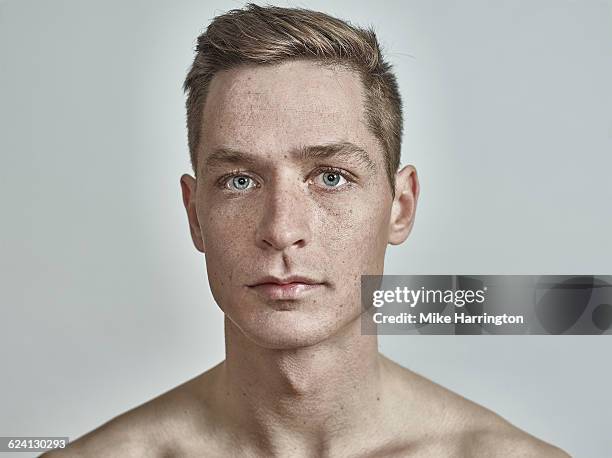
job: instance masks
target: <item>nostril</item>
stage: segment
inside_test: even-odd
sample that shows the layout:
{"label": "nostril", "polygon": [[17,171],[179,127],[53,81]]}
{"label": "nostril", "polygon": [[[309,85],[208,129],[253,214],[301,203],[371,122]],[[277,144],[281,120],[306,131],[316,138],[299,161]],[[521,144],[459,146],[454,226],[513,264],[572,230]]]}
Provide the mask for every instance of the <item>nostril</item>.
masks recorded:
{"label": "nostril", "polygon": [[272,237],[266,237],[261,239],[267,248],[273,248],[280,251],[288,248],[294,246],[300,248],[305,246],[306,242],[304,238],[300,238],[289,236],[276,236]]}

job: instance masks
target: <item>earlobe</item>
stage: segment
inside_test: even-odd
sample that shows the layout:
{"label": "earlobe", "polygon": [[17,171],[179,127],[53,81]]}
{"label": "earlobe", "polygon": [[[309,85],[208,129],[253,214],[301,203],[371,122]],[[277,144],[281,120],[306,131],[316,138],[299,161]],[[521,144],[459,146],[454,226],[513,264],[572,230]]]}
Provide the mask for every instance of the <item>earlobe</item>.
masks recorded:
{"label": "earlobe", "polygon": [[389,226],[388,243],[394,245],[402,244],[407,238],[411,231],[414,221],[420,188],[416,169],[409,164],[396,174],[395,197],[392,204]]}
{"label": "earlobe", "polygon": [[186,210],[192,240],[197,250],[203,253],[205,252],[205,247],[203,241],[200,227],[196,209],[196,180],[188,174],[183,174],[180,181],[183,203]]}

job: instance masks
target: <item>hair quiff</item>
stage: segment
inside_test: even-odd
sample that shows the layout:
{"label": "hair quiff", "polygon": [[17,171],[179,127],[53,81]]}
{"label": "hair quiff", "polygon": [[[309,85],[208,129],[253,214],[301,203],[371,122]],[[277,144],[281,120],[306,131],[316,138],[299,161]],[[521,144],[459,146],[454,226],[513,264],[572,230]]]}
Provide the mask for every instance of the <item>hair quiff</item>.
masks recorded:
{"label": "hair quiff", "polygon": [[200,142],[203,108],[210,82],[217,72],[246,64],[270,65],[290,60],[309,59],[325,64],[345,66],[358,73],[365,88],[365,113],[368,126],[382,145],[385,157],[386,171],[394,194],[395,174],[399,166],[402,134],[402,105],[395,76],[391,71],[391,65],[384,60],[374,31],[353,26],[347,22],[320,12],[299,8],[288,8],[248,4],[242,9],[235,9],[214,18],[205,32],[198,37],[195,59],[182,88],[188,94],[186,102],[188,142],[193,170],[197,174],[197,153]]}

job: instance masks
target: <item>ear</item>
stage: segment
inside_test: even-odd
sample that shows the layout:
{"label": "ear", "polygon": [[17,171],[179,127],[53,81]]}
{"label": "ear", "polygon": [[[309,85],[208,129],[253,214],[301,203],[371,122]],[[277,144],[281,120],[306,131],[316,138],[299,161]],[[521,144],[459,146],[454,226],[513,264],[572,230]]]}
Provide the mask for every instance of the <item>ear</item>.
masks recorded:
{"label": "ear", "polygon": [[191,176],[187,174],[181,175],[180,183],[181,185],[183,202],[186,210],[192,239],[197,250],[204,254],[205,250],[200,227],[196,210],[196,180]]}
{"label": "ear", "polygon": [[389,244],[396,245],[403,243],[410,233],[413,226],[420,189],[417,173],[415,168],[411,165],[407,165],[401,170],[396,173],[395,195],[392,206],[389,224],[388,241]]}

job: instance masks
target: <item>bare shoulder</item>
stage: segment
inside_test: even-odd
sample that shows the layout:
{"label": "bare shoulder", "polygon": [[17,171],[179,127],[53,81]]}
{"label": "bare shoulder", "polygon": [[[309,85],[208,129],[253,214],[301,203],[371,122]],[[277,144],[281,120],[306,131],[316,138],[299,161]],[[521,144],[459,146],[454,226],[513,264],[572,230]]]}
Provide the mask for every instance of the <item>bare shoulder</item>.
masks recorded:
{"label": "bare shoulder", "polygon": [[44,455],[43,458],[65,458],[94,456],[103,458],[120,456],[127,457],[160,456],[158,452],[160,439],[158,431],[163,428],[164,420],[155,417],[155,411],[159,410],[161,399],[158,397],[115,417],[72,442],[64,450],[56,450]]}
{"label": "bare shoulder", "polygon": [[461,446],[466,456],[481,457],[504,457],[511,456],[519,458],[544,457],[551,458],[566,458],[571,457],[567,453],[560,449],[510,425],[505,428],[489,428],[470,432],[466,434]]}
{"label": "bare shoulder", "polygon": [[383,358],[383,363],[390,372],[394,374],[396,381],[396,391],[401,396],[412,399],[410,405],[410,412],[406,412],[406,416],[413,415],[415,411],[426,413],[417,426],[419,432],[415,435],[412,426],[410,431],[406,431],[413,441],[411,447],[422,452],[423,456],[437,455],[481,457],[539,457],[566,458],[570,456],[562,450],[537,438],[518,428],[494,412],[449,390],[434,382],[401,366],[387,358]]}
{"label": "bare shoulder", "polygon": [[[195,381],[199,376],[130,410],[115,417],[69,444],[65,449],[52,451],[45,454],[40,458],[64,458],[96,456],[101,458],[122,457],[139,457],[168,458],[180,455],[180,450],[190,445],[189,441],[201,437],[205,427],[200,428],[192,422],[194,418],[206,418],[205,412],[199,411],[205,408],[203,403],[196,400],[193,388]],[[196,428],[200,434],[194,434]]]}

